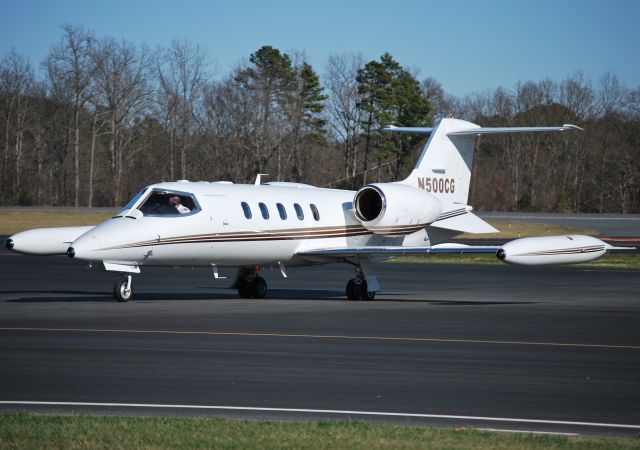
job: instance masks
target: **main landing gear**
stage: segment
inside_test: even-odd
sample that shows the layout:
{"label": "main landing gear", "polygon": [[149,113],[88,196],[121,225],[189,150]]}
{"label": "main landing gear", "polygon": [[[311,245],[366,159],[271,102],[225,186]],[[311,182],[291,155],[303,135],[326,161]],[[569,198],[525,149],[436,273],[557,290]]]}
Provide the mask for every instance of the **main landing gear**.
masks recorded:
{"label": "main landing gear", "polygon": [[346,286],[346,295],[349,300],[358,300],[369,301],[374,300],[375,296],[375,291],[368,291],[367,282],[363,273],[359,265],[355,267],[356,277],[349,280]]}
{"label": "main landing gear", "polygon": [[116,282],[114,286],[114,296],[118,302],[127,302],[132,299],[132,276],[129,274],[125,275],[123,274]]}
{"label": "main landing gear", "polygon": [[252,268],[254,267],[248,268],[240,268],[235,286],[238,290],[239,296],[243,298],[254,298],[259,299],[264,298],[267,292],[267,285],[265,279],[258,275],[258,267]]}

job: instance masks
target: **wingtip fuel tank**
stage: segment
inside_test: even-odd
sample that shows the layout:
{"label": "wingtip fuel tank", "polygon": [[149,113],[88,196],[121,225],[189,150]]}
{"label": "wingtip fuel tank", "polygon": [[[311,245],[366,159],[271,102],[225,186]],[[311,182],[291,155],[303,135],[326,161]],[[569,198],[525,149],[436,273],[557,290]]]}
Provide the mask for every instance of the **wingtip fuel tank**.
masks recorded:
{"label": "wingtip fuel tank", "polygon": [[70,244],[80,236],[93,228],[93,226],[82,226],[78,227],[66,227],[44,228],[33,229],[21,232],[9,237],[5,242],[5,247],[10,250],[19,253],[33,255],[65,255]]}
{"label": "wingtip fuel tank", "polygon": [[583,235],[565,235],[560,236],[532,237],[517,239],[504,244],[496,253],[497,258],[505,263],[517,265],[529,265],[570,264],[587,262],[602,256],[611,246],[595,237]]}

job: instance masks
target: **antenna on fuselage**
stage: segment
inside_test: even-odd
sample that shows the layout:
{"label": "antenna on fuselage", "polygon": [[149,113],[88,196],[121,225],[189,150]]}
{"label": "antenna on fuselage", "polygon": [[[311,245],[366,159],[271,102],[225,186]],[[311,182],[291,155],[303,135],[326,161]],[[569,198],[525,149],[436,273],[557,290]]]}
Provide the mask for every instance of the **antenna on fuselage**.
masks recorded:
{"label": "antenna on fuselage", "polygon": [[257,186],[261,185],[261,176],[267,176],[270,174],[262,173],[258,173],[256,177],[255,184]]}

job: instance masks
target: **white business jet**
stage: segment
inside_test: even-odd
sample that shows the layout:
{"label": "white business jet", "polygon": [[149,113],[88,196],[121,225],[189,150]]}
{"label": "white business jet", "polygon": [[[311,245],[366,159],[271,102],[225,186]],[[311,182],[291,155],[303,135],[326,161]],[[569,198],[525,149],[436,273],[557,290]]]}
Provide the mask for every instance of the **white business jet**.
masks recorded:
{"label": "white business jet", "polygon": [[447,244],[447,240],[462,233],[489,233],[497,230],[472,213],[467,203],[476,137],[487,134],[529,132],[563,132],[580,129],[572,125],[552,127],[485,128],[466,121],[445,117],[432,128],[388,127],[386,132],[431,134],[414,169],[407,179],[398,182],[369,184],[356,191],[319,188],[304,184],[281,182],[261,183],[259,175],[254,185],[240,185],[227,182],[165,182],[144,187],[117,215],[94,227],[45,228],[25,231],[8,238],[5,247],[20,253],[42,255],[65,254],[69,257],[88,262],[90,269],[112,271],[122,274],[114,286],[114,295],[119,302],[132,299],[132,276],[146,266],[210,266],[218,279],[218,267],[239,267],[233,286],[241,297],[263,298],[267,291],[266,281],[259,274],[260,267],[278,267],[286,278],[286,267],[344,262],[354,265],[356,275],[346,284],[346,296],[353,300],[371,300],[381,288],[370,261],[410,254],[453,253],[495,253],[497,258],[507,263],[528,265],[576,263],[595,259],[614,247],[594,237],[577,235],[517,239],[499,247],[483,247]]}

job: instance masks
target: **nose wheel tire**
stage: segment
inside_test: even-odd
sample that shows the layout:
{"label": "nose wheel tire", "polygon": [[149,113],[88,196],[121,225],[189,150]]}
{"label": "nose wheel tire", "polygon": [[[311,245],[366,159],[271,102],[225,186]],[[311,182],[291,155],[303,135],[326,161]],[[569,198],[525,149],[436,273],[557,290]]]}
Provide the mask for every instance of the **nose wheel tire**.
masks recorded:
{"label": "nose wheel tire", "polygon": [[129,302],[132,298],[131,275],[120,279],[115,283],[114,288],[114,296],[118,302]]}

